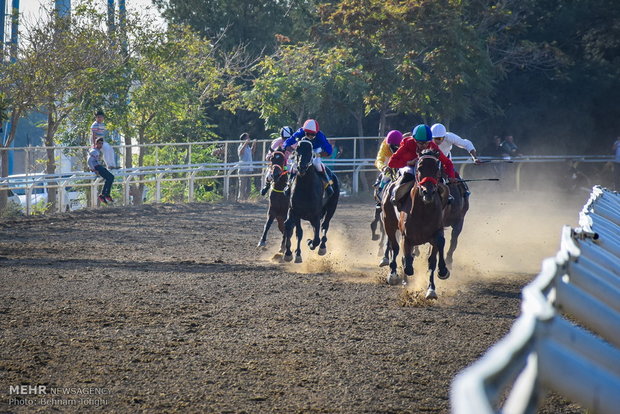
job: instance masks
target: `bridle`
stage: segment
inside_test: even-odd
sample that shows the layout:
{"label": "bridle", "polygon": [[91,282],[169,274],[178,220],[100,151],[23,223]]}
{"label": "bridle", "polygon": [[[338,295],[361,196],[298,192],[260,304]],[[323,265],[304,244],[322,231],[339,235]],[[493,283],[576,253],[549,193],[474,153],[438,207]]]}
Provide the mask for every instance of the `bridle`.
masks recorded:
{"label": "bridle", "polygon": [[[310,167],[313,161],[312,142],[306,139],[301,139],[295,153],[298,155],[296,157],[298,166],[297,167],[299,175],[304,175],[306,169]],[[299,152],[303,145],[310,145],[310,156],[308,162],[302,165],[301,160],[302,154]]]}
{"label": "bridle", "polygon": [[423,155],[419,157],[416,165],[416,186],[424,186],[429,183],[434,185],[436,187],[438,183],[437,178],[431,176],[421,177],[420,167],[423,161],[427,159],[432,159],[435,163],[439,164],[439,158],[433,155],[427,154],[428,155]]}

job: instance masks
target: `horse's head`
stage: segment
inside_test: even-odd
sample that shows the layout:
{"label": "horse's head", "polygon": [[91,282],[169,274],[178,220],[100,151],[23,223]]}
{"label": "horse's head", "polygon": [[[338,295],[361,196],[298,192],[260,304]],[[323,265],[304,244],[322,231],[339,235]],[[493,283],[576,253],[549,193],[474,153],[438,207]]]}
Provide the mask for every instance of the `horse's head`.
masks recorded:
{"label": "horse's head", "polygon": [[286,161],[286,157],[282,151],[274,151],[271,156],[271,179],[274,183],[286,172],[284,168]]}
{"label": "horse's head", "polygon": [[418,190],[422,197],[423,201],[427,204],[432,202],[435,194],[437,191],[437,179],[439,171],[439,164],[438,153],[432,150],[424,150],[418,159],[417,164],[417,172],[416,179]]}
{"label": "horse's head", "polygon": [[301,176],[303,176],[312,163],[313,153],[313,146],[311,141],[302,138],[296,150],[295,156],[298,172]]}

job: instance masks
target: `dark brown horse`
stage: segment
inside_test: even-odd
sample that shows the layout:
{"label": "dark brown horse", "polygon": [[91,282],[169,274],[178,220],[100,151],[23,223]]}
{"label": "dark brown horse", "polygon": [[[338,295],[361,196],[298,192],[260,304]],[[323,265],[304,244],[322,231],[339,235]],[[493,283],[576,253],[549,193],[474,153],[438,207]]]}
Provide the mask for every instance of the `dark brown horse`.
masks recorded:
{"label": "dark brown horse", "polygon": [[387,278],[387,282],[392,285],[400,283],[397,271],[397,258],[399,251],[398,240],[395,232],[400,231],[402,238],[402,247],[404,259],[404,276],[401,283],[407,285],[407,276],[413,275],[413,247],[430,242],[432,249],[427,261],[430,273],[429,284],[426,295],[426,299],[436,299],[434,279],[434,274],[439,258],[439,267],[438,278],[443,279],[449,278],[449,272],[444,259],[444,251],[445,241],[444,234],[442,201],[438,191],[437,180],[439,172],[439,161],[435,152],[429,150],[422,153],[417,162],[416,171],[416,179],[410,192],[410,197],[405,200],[400,214],[390,200],[392,185],[385,191],[382,202],[383,222],[391,252],[390,273]]}
{"label": "dark brown horse", "polygon": [[285,168],[285,157],[282,152],[278,151],[273,153],[271,160],[271,171],[268,179],[271,181],[271,189],[269,199],[268,218],[264,226],[264,231],[257,247],[266,247],[267,234],[274,220],[277,220],[279,230],[282,234],[282,240],[280,248],[280,253],[284,253],[285,247],[285,221],[287,217],[290,197],[286,195],[285,191],[288,181],[288,174]]}

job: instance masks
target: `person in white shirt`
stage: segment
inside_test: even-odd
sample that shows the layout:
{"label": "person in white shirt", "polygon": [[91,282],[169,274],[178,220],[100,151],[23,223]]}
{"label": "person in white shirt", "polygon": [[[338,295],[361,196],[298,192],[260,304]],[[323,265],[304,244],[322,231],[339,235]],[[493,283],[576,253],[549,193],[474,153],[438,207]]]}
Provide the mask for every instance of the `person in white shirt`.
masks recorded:
{"label": "person in white shirt", "polygon": [[100,138],[104,140],[102,148],[103,157],[108,168],[113,169],[117,168],[116,163],[114,151],[111,145],[105,141],[106,136],[107,132],[104,120],[104,112],[100,110],[95,113],[95,120],[91,126],[91,143],[93,147],[96,145],[96,141]]}
{"label": "person in white shirt", "polygon": [[[466,150],[472,158],[475,164],[479,164],[481,163],[477,155],[476,149],[471,141],[463,138],[451,132],[447,131],[444,125],[440,123],[437,123],[431,126],[431,130],[433,141],[447,157],[451,159],[451,152],[453,145]],[[465,182],[461,182],[465,190],[464,193],[465,198],[469,196],[470,194],[469,188]],[[456,170],[455,171],[456,176],[459,180],[461,178]]]}
{"label": "person in white shirt", "polygon": [[433,140],[439,147],[442,152],[449,158],[451,158],[451,150],[454,145],[467,151],[470,155],[475,163],[479,165],[480,161],[478,158],[476,150],[473,144],[470,140],[464,139],[457,135],[449,131],[448,133],[444,125],[440,123],[432,125],[431,129]]}

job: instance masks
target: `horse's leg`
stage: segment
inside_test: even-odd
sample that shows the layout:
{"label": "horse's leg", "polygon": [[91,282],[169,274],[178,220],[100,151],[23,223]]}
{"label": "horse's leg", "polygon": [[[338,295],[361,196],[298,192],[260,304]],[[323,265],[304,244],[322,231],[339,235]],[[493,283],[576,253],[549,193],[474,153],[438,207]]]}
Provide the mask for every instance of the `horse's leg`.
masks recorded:
{"label": "horse's leg", "polygon": [[[380,224],[380,217],[381,209],[380,205],[376,205],[375,208],[375,213],[374,218],[370,225],[371,229],[372,235],[371,239],[374,241],[379,240],[380,236],[376,233],[377,225]],[[383,236],[383,232],[381,228],[381,232]]]}
{"label": "horse's leg", "polygon": [[462,230],[464,221],[460,220],[452,226],[450,245],[446,255],[446,263],[451,266],[453,262],[453,255],[457,247],[458,242],[458,238]]}
{"label": "horse's leg", "polygon": [[285,244],[284,261],[292,261],[291,241],[293,230],[296,224],[296,220],[295,214],[290,210],[287,220],[285,222],[285,233],[284,231]]}
{"label": "horse's leg", "polygon": [[431,243],[432,246],[430,254],[428,258],[429,278],[429,283],[427,291],[425,297],[427,299],[437,299],[437,295],[435,290],[434,275],[437,263],[437,257],[438,247],[435,238],[435,242]]}
{"label": "horse's leg", "polygon": [[261,238],[257,246],[258,247],[265,247],[266,245],[266,240],[268,231],[274,220],[274,216],[270,214],[264,226],[264,230]]}
{"label": "horse's leg", "polygon": [[313,231],[313,238],[307,240],[307,243],[310,249],[313,250],[320,244],[320,226],[321,224],[320,217],[318,217],[310,221],[311,226]]}
{"label": "horse's leg", "polygon": [[413,244],[408,238],[404,237],[402,239],[403,248],[404,266],[404,271],[405,275],[403,279],[403,285],[406,285],[408,283],[407,276],[410,276],[414,274],[413,262],[414,258],[413,253]]}
{"label": "horse's leg", "polygon": [[280,247],[280,253],[284,253],[285,252],[286,244],[286,237],[285,218],[280,216],[279,216],[277,217],[276,217],[279,229],[282,234],[282,239]]}
{"label": "horse's leg", "polygon": [[325,207],[325,215],[323,219],[321,224],[322,236],[320,240],[320,244],[318,254],[321,255],[325,255],[327,251],[326,247],[327,237],[327,233],[329,229],[330,223],[333,216],[337,207],[338,199],[333,197]]}
{"label": "horse's leg", "polygon": [[439,279],[444,280],[448,279],[450,275],[450,272],[446,265],[444,257],[445,240],[443,228],[436,233],[435,237],[435,241],[437,246],[437,250],[439,262],[439,268],[438,275]]}
{"label": "horse's leg", "polygon": [[383,257],[379,265],[379,267],[381,267],[386,266],[390,264],[389,255],[391,249],[389,240],[388,239],[385,243],[385,249],[383,252]]}
{"label": "horse's leg", "polygon": [[295,252],[295,263],[302,263],[301,250],[301,241],[303,237],[303,232],[301,224],[301,220],[298,220],[296,224],[297,247],[297,248]]}

